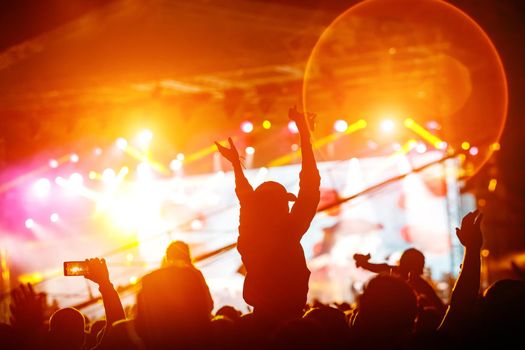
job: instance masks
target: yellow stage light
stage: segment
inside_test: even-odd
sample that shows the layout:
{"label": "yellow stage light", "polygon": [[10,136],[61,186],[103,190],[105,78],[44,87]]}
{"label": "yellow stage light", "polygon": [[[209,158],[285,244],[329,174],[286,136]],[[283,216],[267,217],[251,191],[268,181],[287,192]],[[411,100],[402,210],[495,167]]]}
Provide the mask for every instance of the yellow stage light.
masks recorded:
{"label": "yellow stage light", "polygon": [[272,125],[270,121],[268,120],[264,120],[262,124],[263,128],[267,130],[271,128]]}

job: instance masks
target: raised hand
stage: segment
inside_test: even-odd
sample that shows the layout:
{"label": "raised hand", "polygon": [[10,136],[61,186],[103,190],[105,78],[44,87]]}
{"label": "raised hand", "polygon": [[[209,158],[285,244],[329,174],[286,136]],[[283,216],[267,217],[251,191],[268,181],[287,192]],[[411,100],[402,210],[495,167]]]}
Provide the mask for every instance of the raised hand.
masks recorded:
{"label": "raised hand", "polygon": [[85,259],[88,264],[88,272],[84,277],[96,283],[100,286],[110,284],[109,274],[107,268],[105,259],[94,258],[92,259]]}
{"label": "raised hand", "polygon": [[353,255],[353,259],[354,257],[356,267],[361,267],[368,262],[371,257],[371,255],[369,254],[365,255],[356,253],[356,254]]}
{"label": "raised hand", "polygon": [[235,163],[240,162],[238,152],[231,138],[229,136],[228,140],[230,147],[230,148],[225,147],[220,144],[216,141],[215,142],[216,145],[221,155],[232,163]]}
{"label": "raised hand", "polygon": [[[315,129],[315,125],[316,115],[313,113],[307,113],[306,118],[304,114],[298,111],[296,106],[293,106],[295,107],[290,108],[288,113],[289,119],[295,122],[300,132],[302,131],[311,130],[313,131]],[[309,128],[308,130],[308,126],[309,124]]]}
{"label": "raised hand", "polygon": [[461,228],[456,228],[456,234],[461,243],[464,247],[469,248],[480,250],[483,243],[483,239],[481,229],[480,227],[483,216],[477,209],[476,211],[468,213],[462,220],[461,224]]}
{"label": "raised hand", "polygon": [[12,291],[11,294],[12,301],[10,306],[11,314],[11,323],[14,328],[27,332],[35,332],[43,325],[44,305],[41,295],[36,294],[31,284],[26,285],[21,285]]}

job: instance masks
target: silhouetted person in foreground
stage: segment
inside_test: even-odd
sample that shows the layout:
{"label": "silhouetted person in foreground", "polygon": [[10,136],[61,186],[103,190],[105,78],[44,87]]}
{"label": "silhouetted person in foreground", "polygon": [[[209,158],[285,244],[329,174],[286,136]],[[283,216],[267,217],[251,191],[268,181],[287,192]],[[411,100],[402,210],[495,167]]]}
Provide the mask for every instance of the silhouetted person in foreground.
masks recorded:
{"label": "silhouetted person in foreground", "polygon": [[440,319],[445,314],[445,306],[443,302],[436,293],[431,284],[422,277],[425,264],[425,258],[422,252],[414,248],[409,248],[403,252],[398,265],[391,265],[384,263],[373,263],[369,262],[370,254],[365,255],[361,254],[354,254],[354,258],[356,267],[360,267],[375,273],[388,273],[399,277],[408,282],[417,294],[419,299],[420,308],[429,307],[435,309]]}
{"label": "silhouetted person in foreground", "polygon": [[[300,189],[297,197],[286,191],[285,187],[276,182],[267,181],[254,190],[244,175],[238,153],[230,137],[229,139],[230,149],[216,143],[220,153],[232,163],[235,175],[236,193],[240,203],[240,219],[238,243],[237,249],[240,253],[247,272],[244,284],[243,295],[246,302],[254,307],[254,314],[260,318],[275,321],[301,317],[306,302],[310,272],[307,268],[304,253],[300,241],[308,229],[315,214],[320,198],[320,177],[316,164],[310,140],[310,133],[305,116],[294,109],[289,110],[289,117],[296,123],[301,137],[302,169],[300,173]],[[290,211],[289,201],[296,201]]]}
{"label": "silhouetted person in foreground", "polygon": [[367,282],[363,293],[359,298],[359,303],[357,315],[353,320],[351,326],[351,343],[358,349],[398,349],[405,348],[411,343],[417,314],[417,301],[415,293],[409,285],[399,277],[380,274]]}
{"label": "silhouetted person in foreground", "polygon": [[137,333],[144,343],[147,349],[168,348],[198,349],[207,348],[211,339],[211,312],[213,308],[213,301],[209,289],[201,272],[190,263],[184,264],[172,264],[168,266],[154,271],[144,276],[141,281],[141,289],[137,296],[137,314],[135,322]]}

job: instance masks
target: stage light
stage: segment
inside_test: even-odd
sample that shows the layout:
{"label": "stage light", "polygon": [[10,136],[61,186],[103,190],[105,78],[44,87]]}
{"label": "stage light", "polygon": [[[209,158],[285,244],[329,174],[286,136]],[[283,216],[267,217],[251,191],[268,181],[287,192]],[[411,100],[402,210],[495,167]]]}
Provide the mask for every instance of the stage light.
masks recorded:
{"label": "stage light", "polygon": [[426,147],[425,143],[421,142],[419,142],[416,147],[416,152],[417,152],[421,154],[426,152],[427,151],[427,147]]}
{"label": "stage light", "polygon": [[28,230],[29,229],[33,228],[35,223],[33,219],[29,218],[25,220],[25,226]]}
{"label": "stage light", "polygon": [[74,153],[70,155],[70,161],[74,163],[77,163],[79,160],[79,156],[75,153]]}
{"label": "stage light", "polygon": [[118,147],[121,150],[127,149],[126,148],[128,144],[127,140],[124,138],[121,137],[116,140],[117,149]]}
{"label": "stage light", "polygon": [[299,132],[298,128],[295,122],[293,121],[289,121],[288,124],[288,128],[291,133],[296,134]]}
{"label": "stage light", "polygon": [[95,157],[96,156],[100,156],[103,152],[101,148],[100,147],[96,147],[93,152],[94,152]]}
{"label": "stage light", "polygon": [[384,119],[380,124],[380,128],[383,132],[387,133],[391,133],[394,129],[395,125],[393,121],[389,119]]}
{"label": "stage light", "polygon": [[59,165],[58,161],[55,159],[51,159],[48,164],[49,164],[49,167],[52,168],[57,168]]}
{"label": "stage light", "polygon": [[72,173],[69,178],[69,182],[72,186],[77,187],[83,186],[82,185],[84,180],[82,175],[79,173]]}
{"label": "stage light", "polygon": [[182,161],[178,159],[173,159],[170,163],[170,169],[173,171],[179,171],[182,167]]}
{"label": "stage light", "polygon": [[129,252],[126,256],[126,260],[129,262],[132,262],[134,259],[134,255],[130,253]]}
{"label": "stage light", "polygon": [[197,231],[197,230],[201,230],[203,227],[203,222],[199,219],[196,219],[192,220],[190,225],[192,230]]}
{"label": "stage light", "polygon": [[426,123],[427,128],[431,130],[439,130],[441,129],[441,125],[438,122],[434,121],[430,121]]}
{"label": "stage light", "polygon": [[107,183],[112,181],[115,179],[116,175],[115,171],[111,168],[107,168],[103,171],[102,176],[102,180]]}
{"label": "stage light", "polygon": [[93,180],[97,178],[97,173],[94,171],[90,171],[88,175],[89,179]]}
{"label": "stage light", "polygon": [[256,152],[255,151],[254,147],[249,146],[245,148],[245,153],[248,155],[252,155]]}
{"label": "stage light", "polygon": [[50,221],[54,223],[58,222],[59,218],[59,215],[56,213],[52,213],[50,216]]}
{"label": "stage light", "polygon": [[463,143],[462,141],[461,148],[464,150],[469,150],[470,146],[470,143],[466,141],[464,141]]}
{"label": "stage light", "polygon": [[138,136],[140,144],[144,146],[148,146],[151,141],[153,137],[153,133],[148,129],[144,129],[146,130],[141,131]]}
{"label": "stage light", "polygon": [[268,120],[264,120],[262,124],[263,128],[267,130],[271,128],[272,125],[270,121]]}
{"label": "stage light", "polygon": [[123,166],[120,170],[118,176],[121,179],[125,177],[129,172],[129,168],[127,166]]}
{"label": "stage light", "polygon": [[253,131],[254,127],[252,122],[250,121],[245,121],[243,122],[242,122],[240,127],[242,131],[242,132],[247,133],[251,133]]}
{"label": "stage light", "polygon": [[474,146],[475,147],[471,147],[469,151],[469,153],[473,156],[477,155],[479,152],[478,148]]}
{"label": "stage light", "polygon": [[437,146],[436,148],[441,150],[445,150],[448,146],[447,142],[443,141],[439,142],[438,142],[436,146]]}
{"label": "stage light", "polygon": [[499,151],[501,147],[500,143],[496,142],[492,144],[491,143],[490,149],[493,151]]}
{"label": "stage light", "polygon": [[138,280],[139,279],[135,276],[131,276],[129,280],[130,284],[135,285],[133,284],[137,284]]}
{"label": "stage light", "polygon": [[341,120],[335,120],[333,127],[335,131],[341,133],[345,132],[348,128],[348,124],[347,121],[339,119]]}
{"label": "stage light", "polygon": [[182,153],[178,153],[176,157],[178,160],[183,161],[185,159],[185,155]]}
{"label": "stage light", "polygon": [[51,183],[49,179],[45,178],[40,178],[42,179],[37,180],[33,186],[34,192],[36,196],[42,198],[48,195],[50,191],[51,187]]}
{"label": "stage light", "polygon": [[489,192],[494,192],[496,190],[497,184],[497,179],[493,178],[489,181],[488,188]]}

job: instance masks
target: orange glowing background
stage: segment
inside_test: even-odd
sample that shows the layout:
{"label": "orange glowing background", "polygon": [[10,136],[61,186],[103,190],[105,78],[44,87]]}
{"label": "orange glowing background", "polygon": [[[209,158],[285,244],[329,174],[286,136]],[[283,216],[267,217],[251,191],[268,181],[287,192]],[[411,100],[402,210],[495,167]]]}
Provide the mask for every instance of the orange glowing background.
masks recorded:
{"label": "orange glowing background", "polygon": [[[448,144],[450,151],[476,149],[475,154],[467,159],[470,170],[466,175],[473,175],[490,157],[494,144],[500,139],[507,113],[507,84],[504,69],[495,47],[482,29],[465,13],[444,1],[432,0],[406,0],[393,1],[369,0],[358,4],[337,17],[323,33],[315,46],[307,64],[303,89],[303,108],[308,111],[322,111],[326,118],[346,118],[350,124],[360,119],[366,119],[369,125],[379,124],[385,119],[394,121],[403,130],[403,123],[408,117],[424,127],[431,121],[439,126],[432,132]],[[409,129],[404,136],[397,131],[396,138],[415,136]]]}

